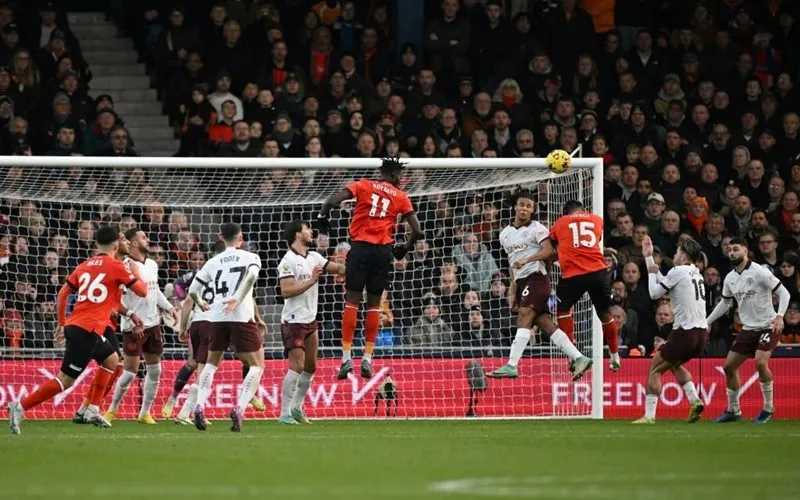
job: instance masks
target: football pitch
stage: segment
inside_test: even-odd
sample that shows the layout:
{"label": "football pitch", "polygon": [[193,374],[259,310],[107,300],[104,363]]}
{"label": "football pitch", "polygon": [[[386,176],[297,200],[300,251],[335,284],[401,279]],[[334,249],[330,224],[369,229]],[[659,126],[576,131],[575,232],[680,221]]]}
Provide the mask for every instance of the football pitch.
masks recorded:
{"label": "football pitch", "polygon": [[133,422],[114,422],[114,427],[106,430],[63,422],[24,422],[21,436],[0,433],[0,498],[163,499],[195,498],[332,499],[483,499],[490,498],[589,499],[800,499],[800,422],[776,420],[760,427],[746,421],[723,425],[662,421],[650,426],[635,426],[623,421],[386,421],[319,421],[309,426],[282,426],[272,421],[246,421],[241,434],[230,433],[228,421],[215,421],[206,433],[164,422],[149,427]]}

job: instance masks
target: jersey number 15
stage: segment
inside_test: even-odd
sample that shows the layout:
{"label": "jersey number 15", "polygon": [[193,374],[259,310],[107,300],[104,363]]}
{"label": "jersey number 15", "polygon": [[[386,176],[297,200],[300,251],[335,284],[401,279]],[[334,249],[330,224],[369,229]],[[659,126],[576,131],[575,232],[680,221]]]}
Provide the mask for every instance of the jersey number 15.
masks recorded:
{"label": "jersey number 15", "polygon": [[597,243],[597,238],[595,234],[595,224],[592,222],[585,221],[578,223],[574,222],[567,224],[572,233],[573,245],[574,248],[582,247],[593,248]]}

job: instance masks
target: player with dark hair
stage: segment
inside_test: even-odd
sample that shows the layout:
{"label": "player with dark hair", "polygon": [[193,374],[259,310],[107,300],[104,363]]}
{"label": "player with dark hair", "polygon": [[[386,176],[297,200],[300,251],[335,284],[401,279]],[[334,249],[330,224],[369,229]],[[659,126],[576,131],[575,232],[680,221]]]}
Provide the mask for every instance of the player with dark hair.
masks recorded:
{"label": "player with dark hair", "polygon": [[[119,231],[112,226],[102,225],[96,232],[95,238],[99,253],[80,264],[70,275],[59,291],[57,303],[58,312],[55,336],[57,342],[66,339],[66,347],[60,371],[56,377],[45,383],[21,401],[14,402],[9,405],[9,425],[12,433],[19,434],[21,422],[26,411],[50,399],[71,387],[92,358],[101,365],[97,383],[93,384],[89,399],[91,403],[83,416],[89,422],[101,427],[110,427],[109,423],[99,414],[99,405],[119,360],[117,353],[112,345],[103,336],[112,313],[119,310],[121,298],[121,286],[125,286],[140,297],[146,297],[148,293],[147,285],[136,276],[127,265],[113,257],[119,245]],[[77,292],[76,302],[71,315],[66,317],[67,301],[73,290]]]}
{"label": "player with dark hair", "polygon": [[[371,378],[373,373],[371,362],[380,322],[380,302],[383,291],[387,288],[393,268],[392,258],[401,259],[413,248],[416,241],[424,237],[411,202],[406,194],[399,187],[405,165],[396,158],[385,158],[381,162],[379,179],[362,179],[351,183],[345,188],[327,199],[317,217],[316,224],[320,233],[327,234],[329,230],[329,214],[331,209],[347,199],[355,198],[356,202],[349,228],[351,247],[346,259],[346,301],[342,318],[342,363],[336,378],[344,380],[353,369],[351,355],[352,345],[358,320],[358,310],[365,288],[367,293],[367,312],[365,322],[365,353],[361,363],[361,377]],[[395,225],[398,217],[402,217],[410,225],[410,233],[403,244],[395,244]]]}
{"label": "player with dark hair", "polygon": [[640,424],[651,424],[655,422],[656,410],[662,387],[661,376],[670,370],[682,387],[690,404],[689,424],[699,420],[704,409],[704,404],[699,397],[690,372],[683,365],[701,354],[707,341],[708,324],[705,317],[706,304],[704,279],[702,274],[695,265],[703,260],[702,246],[694,240],[679,243],[673,260],[674,266],[664,277],[659,271],[659,267],[653,259],[653,243],[649,236],[644,238],[642,248],[648,270],[650,299],[656,300],[668,293],[674,317],[672,330],[653,356],[646,386],[645,415],[633,423]]}
{"label": "player with dark hair", "polygon": [[319,253],[309,249],[314,239],[309,225],[301,221],[291,221],[285,229],[284,236],[289,248],[278,266],[278,277],[280,284],[281,295],[284,299],[281,317],[281,333],[284,349],[289,359],[289,367],[282,383],[281,411],[279,422],[285,424],[310,423],[303,409],[303,403],[316,370],[319,341],[317,320],[319,288],[318,281],[322,273],[345,274],[345,266],[330,261]]}
{"label": "player with dark hair", "polygon": [[111,404],[105,415],[106,419],[110,421],[114,419],[121,403],[140,367],[140,357],[144,357],[146,371],[141,408],[137,418],[138,423],[151,424],[157,423],[150,412],[157,393],[160,381],[161,367],[161,360],[163,352],[163,335],[161,327],[161,311],[169,312],[177,324],[178,313],[160,289],[158,282],[158,264],[148,256],[149,240],[146,234],[140,228],[134,227],[125,232],[125,236],[130,243],[130,250],[125,261],[148,286],[150,292],[147,298],[140,298],[123,293],[123,304],[138,315],[144,323],[141,328],[124,316],[121,320],[124,371],[116,382]]}
{"label": "player with dark hair", "polygon": [[493,378],[516,378],[518,374],[517,365],[531,337],[531,329],[534,324],[561,350],[570,358],[570,370],[575,381],[579,379],[592,367],[592,360],[585,356],[577,349],[564,332],[554,324],[548,303],[551,293],[551,284],[544,263],[527,259],[541,251],[553,251],[548,229],[533,218],[535,203],[534,195],[527,191],[520,191],[517,195],[514,211],[514,219],[499,235],[500,242],[507,255],[513,276],[508,296],[510,308],[518,313],[516,335],[512,344],[508,363],[487,375]]}
{"label": "player with dark hair", "polygon": [[253,290],[261,269],[261,261],[258,255],[241,249],[244,240],[240,225],[233,223],[223,223],[219,231],[226,247],[222,253],[208,260],[194,278],[189,289],[189,295],[200,309],[209,313],[207,319],[211,323],[207,361],[198,378],[197,403],[194,409],[193,418],[196,428],[202,431],[206,430],[208,425],[204,412],[205,405],[210,395],[214,377],[224,352],[232,341],[237,356],[249,366],[248,373],[240,389],[236,404],[231,411],[231,431],[239,432],[247,406],[258,390],[264,367],[263,336],[256,320],[255,305]]}
{"label": "player with dark hair", "polygon": [[[140,328],[144,326],[144,322],[134,311],[130,310],[121,302],[118,312],[112,312],[108,325],[104,332],[104,337],[111,345],[117,353],[121,361],[122,355],[117,336],[118,322],[118,318],[124,316]],[[85,418],[85,412],[91,403],[88,397],[92,391],[92,387],[99,383],[103,377],[102,370],[96,371],[92,382],[87,389],[84,400],[79,408],[73,416],[72,423],[81,424],[89,423]],[[120,232],[118,239],[118,247],[114,257],[118,260],[123,261],[130,251],[130,242],[127,238],[124,233]],[[124,366],[120,360],[104,392],[101,402],[114,387],[117,380],[121,375],[124,370]]]}
{"label": "player with dark hair", "polygon": [[[728,405],[726,411],[716,419],[717,423],[733,422],[741,419],[741,410],[739,404],[739,392],[741,385],[737,369],[749,358],[754,358],[755,366],[759,376],[764,404],[762,410],[752,422],[758,424],[766,423],[771,419],[774,412],[773,391],[773,377],[769,367],[769,360],[778,343],[784,327],[784,318],[790,302],[790,293],[776,276],[765,267],[751,261],[748,257],[748,247],[745,239],[735,238],[730,241],[728,256],[733,269],[725,278],[723,285],[722,298],[707,319],[709,325],[725,314],[735,300],[743,327],[742,331],[738,333],[731,347],[723,368],[726,376]],[[779,300],[777,313],[773,305],[773,294],[778,294]]]}
{"label": "player with dark hair", "polygon": [[573,200],[565,203],[562,217],[556,220],[550,231],[550,239],[556,243],[557,249],[550,245],[544,248],[537,254],[528,258],[525,262],[546,261],[555,257],[557,252],[562,274],[556,290],[558,301],[557,305],[558,325],[566,334],[570,340],[574,342],[574,321],[570,310],[587,292],[602,324],[602,331],[610,352],[609,368],[616,372],[620,367],[620,360],[618,350],[618,327],[609,310],[611,303],[611,292],[606,273],[606,266],[601,245],[603,230],[603,218],[585,210],[581,201]]}
{"label": "player with dark hair", "polygon": [[[179,342],[188,343],[189,351],[189,358],[182,366],[176,375],[173,384],[173,390],[161,411],[161,415],[165,419],[172,418],[177,398],[195,371],[202,370],[207,358],[210,335],[210,323],[206,318],[209,313],[198,308],[188,293],[181,304],[180,315],[178,323]],[[198,388],[197,384],[192,384],[183,405],[174,420],[175,424],[192,425],[191,414],[196,404]],[[182,276],[176,283],[176,290],[180,288],[187,290],[199,270],[197,269]],[[250,402],[250,406],[257,411],[266,411],[266,406],[257,394]],[[219,240],[212,247],[209,258],[214,257],[225,250],[225,241]],[[255,314],[256,322],[262,330],[266,331],[266,326],[261,318],[256,303]],[[246,379],[249,369],[248,363],[242,362],[242,380]]]}

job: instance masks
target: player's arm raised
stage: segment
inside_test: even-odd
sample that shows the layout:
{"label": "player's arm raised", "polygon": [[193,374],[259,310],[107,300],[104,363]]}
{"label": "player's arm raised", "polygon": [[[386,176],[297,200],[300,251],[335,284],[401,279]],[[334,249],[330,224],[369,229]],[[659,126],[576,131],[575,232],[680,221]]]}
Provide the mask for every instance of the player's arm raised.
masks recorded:
{"label": "player's arm raised", "polygon": [[323,271],[329,274],[336,274],[342,276],[346,274],[346,264],[342,263],[338,263],[330,261],[329,260],[325,266],[324,265]]}
{"label": "player's arm raised", "polygon": [[656,265],[653,257],[654,249],[652,241],[648,235],[642,242],[642,250],[648,270],[648,283],[649,293],[652,300],[656,300],[662,297],[668,292],[670,287],[662,281],[663,276],[661,274],[657,265]]}
{"label": "player's arm raised", "polygon": [[335,207],[339,205],[344,201],[353,198],[354,194],[347,188],[343,188],[343,189],[327,198],[324,203],[320,211],[317,215],[315,223],[315,228],[322,234],[328,234],[330,231],[329,215],[331,210]]}

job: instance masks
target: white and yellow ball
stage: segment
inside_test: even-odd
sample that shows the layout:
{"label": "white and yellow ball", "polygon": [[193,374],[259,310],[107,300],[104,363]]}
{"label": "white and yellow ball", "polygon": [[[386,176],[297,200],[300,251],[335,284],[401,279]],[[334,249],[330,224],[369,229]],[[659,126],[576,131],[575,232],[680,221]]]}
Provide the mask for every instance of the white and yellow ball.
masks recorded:
{"label": "white and yellow ball", "polygon": [[552,172],[556,174],[563,174],[568,170],[571,164],[571,157],[568,152],[557,148],[549,153],[546,159],[546,167]]}

